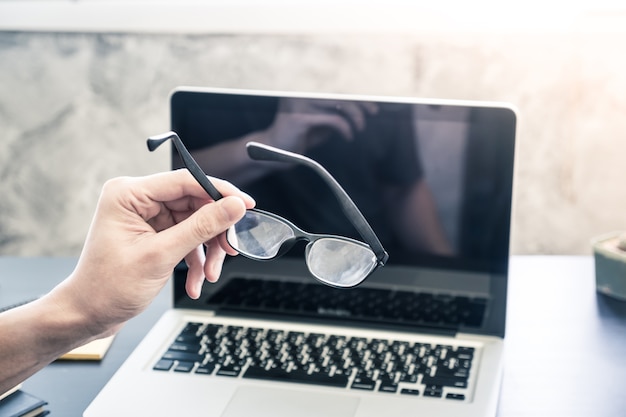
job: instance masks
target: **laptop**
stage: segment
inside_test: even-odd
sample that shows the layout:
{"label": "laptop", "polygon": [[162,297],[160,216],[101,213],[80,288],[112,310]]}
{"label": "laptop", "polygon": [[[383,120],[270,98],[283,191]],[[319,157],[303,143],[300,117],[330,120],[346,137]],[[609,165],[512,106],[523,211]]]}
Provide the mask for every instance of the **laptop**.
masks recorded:
{"label": "laptop", "polygon": [[[321,164],[347,192],[372,227],[389,256],[387,263],[354,288],[336,288],[317,281],[307,269],[304,244],[297,244],[279,259],[260,263],[240,255],[226,259],[219,282],[205,285],[198,301],[187,298],[184,287],[186,269],[183,262],[173,271],[173,306],[160,319],[83,413],[85,417],[136,415],[164,416],[183,415],[222,417],[251,416],[282,416],[367,417],[419,415],[436,416],[495,416],[503,367],[516,121],[515,109],[503,103],[179,87],[170,96],[171,126],[206,173],[230,181],[254,197],[259,208],[282,216],[308,232],[339,235],[361,240],[319,173],[305,166],[251,160],[246,153],[246,142],[255,141],[305,155]],[[172,168],[182,167],[176,149],[172,147]]]}

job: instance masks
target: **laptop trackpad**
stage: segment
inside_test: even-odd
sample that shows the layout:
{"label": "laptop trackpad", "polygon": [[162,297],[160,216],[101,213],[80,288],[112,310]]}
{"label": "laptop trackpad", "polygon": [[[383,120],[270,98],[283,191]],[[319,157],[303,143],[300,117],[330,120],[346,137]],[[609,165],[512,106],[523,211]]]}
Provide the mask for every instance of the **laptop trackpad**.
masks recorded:
{"label": "laptop trackpad", "polygon": [[284,417],[349,417],[354,415],[360,400],[355,397],[313,392],[302,392],[297,390],[263,387],[242,386],[238,388],[221,417]]}

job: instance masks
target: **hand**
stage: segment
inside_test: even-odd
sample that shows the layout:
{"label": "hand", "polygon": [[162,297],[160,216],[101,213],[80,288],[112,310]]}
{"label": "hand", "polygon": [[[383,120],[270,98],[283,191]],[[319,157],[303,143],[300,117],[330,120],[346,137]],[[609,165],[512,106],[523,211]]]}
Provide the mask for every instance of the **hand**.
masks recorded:
{"label": "hand", "polygon": [[[225,254],[237,255],[225,240],[224,231],[243,217],[246,209],[255,206],[253,199],[226,181],[211,179],[225,197],[214,203],[186,169],[138,178],[118,178],[107,182],[103,188],[96,212],[82,254],[73,274],[55,290],[61,302],[89,317],[89,322],[94,324],[94,332],[112,333],[124,322],[144,310],[166,283],[177,263],[184,258],[189,266],[186,288],[190,298],[199,297],[204,277],[211,282],[218,280]],[[206,247],[206,258],[202,250],[203,242]]]}
{"label": "hand", "polygon": [[279,148],[303,154],[308,149],[328,139],[331,133],[338,133],[344,139],[349,141],[353,139],[356,133],[365,129],[368,116],[378,113],[378,105],[372,102],[360,101],[312,100],[302,100],[286,98],[280,100],[279,107],[275,120],[265,133],[263,142]]}

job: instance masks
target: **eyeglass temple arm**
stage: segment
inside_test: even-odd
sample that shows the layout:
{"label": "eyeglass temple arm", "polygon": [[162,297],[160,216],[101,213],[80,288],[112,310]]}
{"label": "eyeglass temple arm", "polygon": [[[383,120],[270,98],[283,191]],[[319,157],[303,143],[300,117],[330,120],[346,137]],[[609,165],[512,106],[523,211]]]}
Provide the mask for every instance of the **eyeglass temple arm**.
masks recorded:
{"label": "eyeglass temple arm", "polygon": [[206,175],[187,150],[179,137],[175,132],[171,131],[158,135],[152,136],[147,139],[148,150],[153,151],[159,147],[163,143],[168,140],[172,140],[185,166],[191,173],[209,195],[216,201],[224,197],[211,182]]}
{"label": "eyeglass temple arm", "polygon": [[344,212],[356,228],[359,233],[362,237],[370,246],[373,250],[380,265],[384,265],[388,259],[388,255],[382,245],[375,233],[356,205],[346,192],[331,174],[319,163],[305,156],[280,149],[267,145],[256,142],[248,142],[246,146],[248,154],[252,159],[259,160],[296,163],[307,166],[316,171],[329,186],[337,198]]}

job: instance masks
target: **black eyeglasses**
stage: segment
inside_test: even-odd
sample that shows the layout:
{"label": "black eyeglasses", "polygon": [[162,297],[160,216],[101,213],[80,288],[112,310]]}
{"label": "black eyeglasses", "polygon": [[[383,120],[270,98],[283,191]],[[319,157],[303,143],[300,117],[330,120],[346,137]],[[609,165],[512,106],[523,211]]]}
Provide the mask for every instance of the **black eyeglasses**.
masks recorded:
{"label": "black eyeglasses", "polygon": [[[318,163],[308,157],[255,142],[248,142],[246,146],[249,156],[255,160],[297,163],[311,168],[323,178],[336,196],[343,210],[367,244],[347,237],[307,233],[289,221],[275,214],[257,209],[248,210],[242,219],[228,230],[226,235],[228,243],[240,254],[253,260],[266,261],[274,259],[284,254],[298,241],[303,240],[308,241],[305,252],[305,258],[307,266],[312,275],[323,283],[334,287],[345,288],[356,286],[364,280],[376,269],[386,263],[388,255],[374,232],[358,208],[345,191],[329,172]],[[148,138],[148,150],[152,151],[171,138],[185,166],[210,196],[216,201],[223,197],[211,182],[193,158],[175,132],[169,132]]]}

